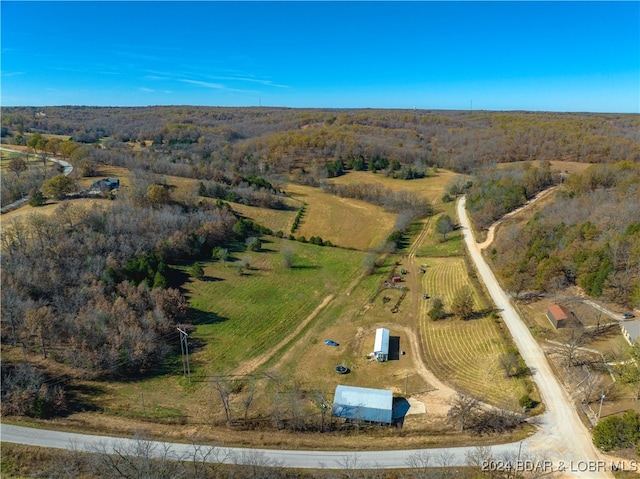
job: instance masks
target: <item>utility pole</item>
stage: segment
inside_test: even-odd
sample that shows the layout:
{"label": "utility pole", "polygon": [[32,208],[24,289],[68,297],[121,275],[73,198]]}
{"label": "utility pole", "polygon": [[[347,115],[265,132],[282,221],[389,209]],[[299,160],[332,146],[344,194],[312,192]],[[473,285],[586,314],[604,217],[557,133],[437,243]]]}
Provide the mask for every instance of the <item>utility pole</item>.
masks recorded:
{"label": "utility pole", "polygon": [[187,375],[190,383],[190,371],[189,358],[188,343],[187,338],[188,340],[188,334],[180,328],[177,328],[180,334],[181,353],[182,357],[183,369],[183,375]]}
{"label": "utility pole", "polygon": [[604,391],[601,395],[600,403],[599,407],[598,416],[598,421],[599,421],[601,414],[602,407],[603,403],[604,398],[605,400],[605,396]]}

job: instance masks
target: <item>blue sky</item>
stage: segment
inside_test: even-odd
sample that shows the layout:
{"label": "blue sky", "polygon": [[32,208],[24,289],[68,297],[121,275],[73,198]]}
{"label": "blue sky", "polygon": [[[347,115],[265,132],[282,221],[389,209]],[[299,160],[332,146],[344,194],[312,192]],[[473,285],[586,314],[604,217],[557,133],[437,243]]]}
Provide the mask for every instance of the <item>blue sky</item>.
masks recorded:
{"label": "blue sky", "polygon": [[127,106],[150,105],[181,105],[455,109],[579,111],[640,113],[640,2],[292,2],[214,2],[124,1],[102,2],[1,1],[1,105],[94,105]]}

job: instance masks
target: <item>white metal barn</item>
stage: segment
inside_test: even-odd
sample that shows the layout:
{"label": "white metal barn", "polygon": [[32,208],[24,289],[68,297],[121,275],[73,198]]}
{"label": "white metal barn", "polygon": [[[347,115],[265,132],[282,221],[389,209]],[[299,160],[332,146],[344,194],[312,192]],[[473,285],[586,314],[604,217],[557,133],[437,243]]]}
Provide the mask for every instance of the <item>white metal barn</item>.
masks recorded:
{"label": "white metal barn", "polygon": [[389,343],[390,333],[388,329],[384,328],[378,328],[376,331],[374,346],[374,356],[376,360],[381,362],[388,360],[389,352]]}
{"label": "white metal barn", "polygon": [[332,411],[332,416],[353,420],[366,421],[378,423],[392,423],[393,410],[393,394],[391,390],[386,390],[338,385],[335,391],[334,400]]}

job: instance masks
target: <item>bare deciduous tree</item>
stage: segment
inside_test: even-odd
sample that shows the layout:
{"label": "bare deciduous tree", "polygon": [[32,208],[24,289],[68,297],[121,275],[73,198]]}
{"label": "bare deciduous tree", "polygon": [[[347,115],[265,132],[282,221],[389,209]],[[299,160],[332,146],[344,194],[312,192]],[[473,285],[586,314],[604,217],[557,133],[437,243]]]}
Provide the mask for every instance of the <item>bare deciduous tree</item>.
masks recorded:
{"label": "bare deciduous tree", "polygon": [[447,421],[455,425],[462,431],[470,424],[478,411],[479,411],[480,407],[478,400],[470,396],[459,393],[452,399],[452,406],[447,414]]}
{"label": "bare deciduous tree", "polygon": [[228,379],[221,377],[216,377],[213,383],[213,387],[218,394],[225,413],[225,417],[228,424],[232,420],[230,400],[231,394],[231,385]]}

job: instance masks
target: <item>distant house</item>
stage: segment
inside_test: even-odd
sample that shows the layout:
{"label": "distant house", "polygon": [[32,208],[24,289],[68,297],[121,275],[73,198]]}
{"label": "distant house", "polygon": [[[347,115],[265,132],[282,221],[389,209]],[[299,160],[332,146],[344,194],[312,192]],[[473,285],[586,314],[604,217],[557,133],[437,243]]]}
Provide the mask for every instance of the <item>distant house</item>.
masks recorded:
{"label": "distant house", "polygon": [[368,422],[392,424],[393,411],[393,396],[392,391],[386,390],[338,385],[335,392],[332,410],[333,416],[351,420],[367,421]]}
{"label": "distant house", "polygon": [[633,321],[627,321],[621,323],[621,329],[622,333],[625,338],[631,345],[640,338],[640,320],[635,320]]}
{"label": "distant house", "polygon": [[554,304],[548,307],[546,315],[549,320],[556,329],[566,327],[569,322],[576,319],[573,313],[563,306],[558,304]]}
{"label": "distant house", "polygon": [[105,178],[101,180],[97,180],[92,183],[90,187],[91,191],[111,191],[115,189],[119,189],[120,185],[119,179],[113,178]]}
{"label": "distant house", "polygon": [[374,344],[374,349],[373,353],[376,360],[382,362],[388,360],[389,352],[389,330],[385,328],[378,328],[376,332]]}

